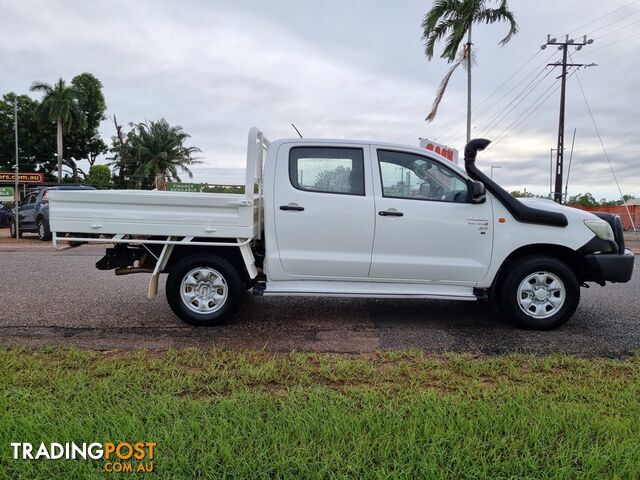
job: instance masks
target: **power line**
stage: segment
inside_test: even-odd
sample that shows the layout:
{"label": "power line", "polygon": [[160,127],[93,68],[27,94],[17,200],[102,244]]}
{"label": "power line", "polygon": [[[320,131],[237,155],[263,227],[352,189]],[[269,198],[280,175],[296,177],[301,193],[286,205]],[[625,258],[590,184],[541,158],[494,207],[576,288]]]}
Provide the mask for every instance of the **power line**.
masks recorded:
{"label": "power line", "polygon": [[607,48],[625,41],[633,37],[640,35],[640,32],[636,32],[632,34],[610,43],[595,49],[588,52],[584,52],[577,55],[576,54],[576,58],[579,58],[587,54],[592,54],[600,50]]}
{"label": "power line", "polygon": [[[523,101],[537,89],[552,72],[552,70],[546,70],[546,74],[531,88],[529,90],[529,87],[537,78],[541,73],[545,72],[544,68],[538,76],[537,76],[508,104],[503,108],[507,111],[499,111],[497,115],[481,130],[480,136],[487,135],[515,110]],[[506,110],[512,103],[513,105],[510,109]],[[521,99],[514,104],[514,102],[520,98]]]}
{"label": "power line", "polygon": [[565,188],[564,193],[565,191],[565,202],[566,204],[566,199],[568,195],[568,188],[569,178],[572,160],[574,150],[576,133],[577,129],[575,127],[574,129],[569,160],[566,179]]}
{"label": "power line", "polygon": [[602,30],[607,28],[617,23],[619,23],[629,19],[630,18],[636,16],[640,14],[640,10],[639,10],[634,13],[627,15],[623,18],[614,21],[606,24],[588,33],[589,36],[591,36],[595,33]]}
{"label": "power line", "polygon": [[522,123],[527,119],[540,107],[560,88],[560,85],[555,84],[551,84],[548,88],[529,105],[522,113],[497,135],[497,139],[494,143],[494,145],[500,142],[515,130]]}
{"label": "power line", "polygon": [[634,0],[630,2],[618,8],[617,8],[610,12],[593,20],[578,27],[568,32],[568,34],[572,34],[578,30],[582,30],[586,27],[593,24],[598,22],[620,11],[627,7],[640,2],[640,0]]}
{"label": "power line", "polygon": [[608,32],[600,36],[595,37],[596,40],[600,40],[620,31],[625,29],[636,24],[640,23],[640,20],[637,20],[633,22],[621,27],[614,30]]}
{"label": "power line", "polygon": [[576,78],[586,105],[597,135],[603,150],[603,152],[608,163],[615,182],[624,206],[631,221],[632,227],[637,234],[637,230],[622,191],[614,169],[603,141],[589,103],[584,90],[581,82],[578,75]]}
{"label": "power line", "polygon": [[[553,84],[541,95],[528,107],[523,111],[521,115],[512,122],[506,129],[501,132],[496,141],[494,141],[490,146],[495,146],[510,135],[512,133],[545,103],[550,98],[559,90],[561,85]],[[538,101],[552,88],[553,90],[545,96],[542,101]],[[573,75],[577,69],[568,76],[569,77]],[[534,108],[529,111],[532,106]]]}
{"label": "power line", "polygon": [[[491,144],[490,147],[496,145],[506,138],[512,133],[545,103],[550,98],[559,90],[561,85],[555,85],[555,88],[540,102],[523,118],[512,128],[504,135]],[[579,67],[566,77],[569,78],[577,72]],[[535,104],[535,100],[531,106]],[[525,113],[527,110],[525,108]],[[523,116],[521,115],[519,118]]]}
{"label": "power line", "polygon": [[[478,104],[475,108],[478,108],[484,104],[490,98],[496,93],[509,81],[530,63],[541,51],[537,50],[533,55],[504,81],[497,87]],[[455,127],[459,125],[460,121],[464,120],[465,116],[462,120],[452,122],[445,132],[438,136],[433,139],[437,140],[438,137],[446,137],[449,132]]]}
{"label": "power line", "polygon": [[[512,92],[521,85],[529,78],[539,70],[554,54],[553,52],[551,55],[546,58],[529,72],[527,75],[517,82],[510,88],[486,110],[476,118],[476,128],[481,124],[480,119],[487,116],[489,114]],[[436,138],[452,139],[456,137],[459,133],[461,131],[460,124],[462,120],[455,122],[442,134]],[[505,84],[532,61],[541,50],[537,50],[539,51],[531,57],[513,74],[497,88],[477,106],[474,108],[479,108],[483,102],[500,90]]]}

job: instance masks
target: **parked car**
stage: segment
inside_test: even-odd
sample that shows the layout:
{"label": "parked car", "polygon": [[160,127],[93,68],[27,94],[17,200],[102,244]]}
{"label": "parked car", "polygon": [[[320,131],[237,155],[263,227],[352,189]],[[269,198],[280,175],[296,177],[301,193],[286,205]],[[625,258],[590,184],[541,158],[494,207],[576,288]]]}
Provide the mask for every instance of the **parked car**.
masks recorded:
{"label": "parked car", "polygon": [[[62,190],[66,191],[77,190],[95,190],[95,188],[90,186],[74,185],[63,185],[59,186],[53,186],[41,187],[31,190],[20,203],[18,210],[19,224],[19,231],[20,235],[26,232],[33,232],[37,233],[40,240],[46,241],[51,239],[51,235],[49,217],[49,195],[51,191]],[[16,238],[15,211],[12,211],[10,217],[9,222],[10,234],[12,238]]]}
{"label": "parked car", "polygon": [[152,272],[147,295],[157,294],[159,273],[167,273],[166,294],[169,305],[179,318],[196,325],[216,325],[230,317],[240,305],[247,289],[257,295],[388,298],[424,298],[471,301],[494,300],[506,317],[524,328],[549,329],[560,326],[573,315],[580,300],[580,287],[588,283],[629,282],[634,266],[634,254],[625,247],[620,217],[604,214],[596,215],[547,201],[516,199],[475,166],[476,154],[491,142],[481,139],[472,140],[465,148],[465,170],[433,152],[406,146],[347,140],[283,139],[270,144],[257,129],[250,130],[244,194],[223,194],[130,190],[51,193],[51,224],[56,242],[62,232],[77,232],[66,239],[72,242],[98,242],[115,244],[95,266],[102,270],[114,269],[117,275]]}
{"label": "parked car", "polygon": [[3,227],[7,227],[9,224],[10,219],[11,215],[11,210],[3,205],[0,205],[0,228]]}

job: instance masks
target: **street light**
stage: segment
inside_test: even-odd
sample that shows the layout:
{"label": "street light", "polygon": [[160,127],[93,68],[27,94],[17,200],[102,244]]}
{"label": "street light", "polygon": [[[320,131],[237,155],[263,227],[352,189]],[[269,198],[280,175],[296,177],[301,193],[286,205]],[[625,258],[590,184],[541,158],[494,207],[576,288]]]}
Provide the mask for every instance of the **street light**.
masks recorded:
{"label": "street light", "polygon": [[493,173],[494,169],[499,169],[502,167],[500,166],[493,165],[489,168],[491,169],[490,174],[490,178],[493,179]]}

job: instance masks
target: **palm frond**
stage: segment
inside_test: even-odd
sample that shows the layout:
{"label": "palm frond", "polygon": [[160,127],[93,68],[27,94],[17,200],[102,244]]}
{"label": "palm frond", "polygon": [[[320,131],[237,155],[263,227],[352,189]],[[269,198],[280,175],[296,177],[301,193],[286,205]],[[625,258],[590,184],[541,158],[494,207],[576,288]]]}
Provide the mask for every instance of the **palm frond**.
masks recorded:
{"label": "palm frond", "polygon": [[435,45],[442,37],[446,35],[449,30],[453,28],[455,24],[455,20],[451,19],[447,20],[444,20],[438,23],[435,28],[431,30],[428,36],[423,36],[425,48],[425,56],[429,59],[433,59]]}
{"label": "palm frond", "polygon": [[434,121],[438,108],[442,100],[447,87],[450,80],[454,72],[467,57],[463,50],[458,59],[453,65],[447,72],[443,78],[439,86],[430,112],[427,116],[425,120],[428,122]]}
{"label": "palm frond", "polygon": [[422,22],[423,34],[423,39],[425,39],[429,36],[431,31],[435,28],[439,21],[443,19],[448,19],[458,11],[460,4],[459,0],[438,0],[424,17]]}
{"label": "palm frond", "polygon": [[449,62],[455,61],[457,56],[460,49],[460,46],[463,42],[468,29],[468,27],[461,24],[457,24],[453,31],[448,38],[445,44],[445,47],[441,56],[443,58],[447,59],[448,63]]}
{"label": "palm frond", "polygon": [[42,92],[49,93],[52,89],[51,85],[45,82],[33,81],[30,87],[30,91],[37,92]]}
{"label": "palm frond", "polygon": [[492,24],[498,22],[508,22],[510,27],[508,34],[499,42],[500,45],[504,45],[509,42],[512,37],[519,31],[519,27],[515,19],[514,13],[510,11],[507,4],[507,0],[503,0],[497,9],[485,9],[478,11],[474,17],[474,21],[488,24]]}

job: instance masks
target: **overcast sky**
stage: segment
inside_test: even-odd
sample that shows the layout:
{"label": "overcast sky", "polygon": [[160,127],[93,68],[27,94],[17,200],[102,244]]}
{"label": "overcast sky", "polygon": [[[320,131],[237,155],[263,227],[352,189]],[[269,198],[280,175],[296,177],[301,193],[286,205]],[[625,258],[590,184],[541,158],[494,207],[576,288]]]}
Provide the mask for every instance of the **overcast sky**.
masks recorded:
{"label": "overcast sky", "polygon": [[[53,82],[60,76],[68,80],[80,72],[93,72],[103,83],[109,113],[125,123],[165,117],[170,123],[181,125],[192,137],[192,143],[202,149],[203,162],[213,167],[243,167],[248,128],[256,124],[272,139],[296,136],[289,124],[293,121],[306,137],[358,138],[417,145],[419,136],[442,140],[454,147],[463,148],[466,96],[465,70],[456,72],[436,120],[430,124],[423,122],[447,65],[443,60],[426,61],[421,40],[420,19],[433,3],[429,1],[340,0],[330,1],[172,1],[0,0],[0,92],[26,93],[33,80]],[[554,49],[539,50],[547,34],[591,34],[595,43],[573,55],[575,62],[599,64],[568,79],[566,144],[569,148],[574,127],[578,129],[569,192],[592,191],[597,198],[618,196],[614,182],[575,78],[579,76],[624,192],[640,196],[640,108],[639,96],[640,0],[597,1],[593,0],[537,1],[513,0],[508,2],[520,25],[520,32],[505,48],[497,45],[508,29],[504,23],[479,27],[473,32],[478,64],[473,69],[474,101],[474,135],[496,140],[508,135],[479,157],[480,167],[501,166],[494,176],[504,186],[547,194],[549,190],[549,150],[556,145],[559,92],[554,90],[559,72],[542,71],[542,65],[560,58]],[[101,127],[106,140],[115,132],[109,119]],[[520,120],[546,97],[547,101],[518,125]],[[504,86],[500,85],[525,64],[524,68]],[[531,87],[514,100],[530,81]]]}

